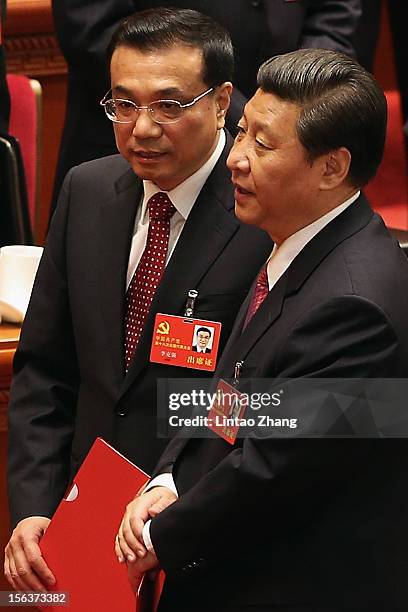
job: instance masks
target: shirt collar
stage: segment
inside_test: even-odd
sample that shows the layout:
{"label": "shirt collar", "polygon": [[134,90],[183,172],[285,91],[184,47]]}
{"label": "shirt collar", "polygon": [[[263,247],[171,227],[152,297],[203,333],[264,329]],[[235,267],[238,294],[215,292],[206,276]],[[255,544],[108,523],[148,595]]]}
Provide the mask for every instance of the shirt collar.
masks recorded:
{"label": "shirt collar", "polygon": [[354,202],[355,202],[361,193],[358,191],[344,202],[327,213],[312,223],[288,237],[279,247],[275,244],[268,262],[267,267],[269,288],[271,289],[278,279],[290,265],[295,258],[312,238]]}
{"label": "shirt collar", "polygon": [[217,144],[209,159],[193,174],[173,189],[169,191],[163,191],[151,181],[147,180],[143,181],[144,194],[143,198],[141,214],[141,219],[145,219],[147,212],[147,204],[150,198],[156,193],[161,191],[167,194],[176,209],[186,221],[198,196],[205,183],[221,155],[226,143],[226,136],[224,130],[220,130]]}

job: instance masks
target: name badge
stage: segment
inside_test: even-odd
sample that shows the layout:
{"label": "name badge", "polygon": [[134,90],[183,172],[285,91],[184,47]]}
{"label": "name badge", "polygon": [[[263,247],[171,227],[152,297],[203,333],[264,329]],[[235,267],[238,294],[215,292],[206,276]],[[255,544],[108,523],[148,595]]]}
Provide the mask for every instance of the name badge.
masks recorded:
{"label": "name badge", "polygon": [[239,392],[237,388],[220,379],[218,383],[215,395],[214,400],[208,413],[207,423],[209,428],[215,433],[232,445],[234,444],[237,437],[240,425],[247,406],[247,395]]}
{"label": "name badge", "polygon": [[215,371],[222,324],[218,322],[159,313],[155,317],[155,322],[149,361],[174,366],[178,366],[200,370]]}

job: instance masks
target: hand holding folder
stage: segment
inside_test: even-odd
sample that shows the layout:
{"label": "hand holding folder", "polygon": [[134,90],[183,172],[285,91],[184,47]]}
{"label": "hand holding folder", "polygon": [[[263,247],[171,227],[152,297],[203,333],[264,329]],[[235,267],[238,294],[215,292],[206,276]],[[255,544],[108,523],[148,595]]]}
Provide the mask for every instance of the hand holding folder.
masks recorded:
{"label": "hand holding folder", "polygon": [[[76,476],[71,490],[59,506],[41,542],[41,548],[44,558],[56,577],[55,591],[65,591],[69,593],[69,603],[66,609],[75,612],[87,610],[134,612],[153,612],[155,605],[151,600],[155,589],[146,576],[137,602],[129,584],[126,566],[118,563],[114,550],[114,542],[126,505],[150,477],[98,437]],[[43,612],[62,609],[47,606]]]}

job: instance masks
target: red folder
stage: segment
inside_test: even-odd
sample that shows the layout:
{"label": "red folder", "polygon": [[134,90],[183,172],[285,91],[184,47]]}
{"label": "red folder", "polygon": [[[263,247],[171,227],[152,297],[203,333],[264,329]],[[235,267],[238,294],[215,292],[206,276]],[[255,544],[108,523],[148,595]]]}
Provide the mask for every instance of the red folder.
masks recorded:
{"label": "red folder", "polygon": [[[69,592],[69,604],[65,608],[48,606],[43,608],[44,612],[60,612],[65,609],[74,612],[94,611],[109,612],[116,610],[123,612],[135,612],[136,605],[141,606],[142,602],[137,602],[128,582],[126,566],[118,563],[114,549],[114,542],[126,505],[136,494],[140,488],[148,479],[148,475],[138,468],[100,438],[98,438],[92,447],[75,477],[73,485],[65,499],[60,503],[44,536],[41,541],[41,548],[44,558],[56,577],[57,583],[52,589],[59,592],[64,591]],[[144,609],[153,609],[153,605],[144,603]]]}

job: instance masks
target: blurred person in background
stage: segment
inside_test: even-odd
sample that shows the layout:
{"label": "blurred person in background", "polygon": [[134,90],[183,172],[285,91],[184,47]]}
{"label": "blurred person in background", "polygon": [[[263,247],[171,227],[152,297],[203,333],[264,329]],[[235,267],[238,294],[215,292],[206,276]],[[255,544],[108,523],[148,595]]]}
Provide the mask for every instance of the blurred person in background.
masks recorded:
{"label": "blurred person in background", "polygon": [[171,1],[155,0],[53,0],[52,4],[57,38],[68,65],[68,85],[66,118],[62,137],[51,206],[51,215],[55,207],[63,179],[70,168],[84,161],[112,154],[116,151],[112,127],[106,123],[98,103],[108,88],[108,72],[106,68],[106,50],[112,33],[122,19],[135,11],[164,5],[197,10],[212,17],[230,31],[236,55],[235,88],[230,109],[227,115],[227,128],[234,134],[246,99],[254,94],[256,87],[255,72],[263,61],[269,57],[302,47],[327,48],[353,55],[353,41],[361,11],[360,0],[209,0]]}
{"label": "blurred person in background", "polygon": [[10,107],[10,101],[6,77],[6,64],[3,41],[4,33],[4,28],[6,12],[6,0],[2,0],[0,7],[0,133],[4,134],[8,132]]}

